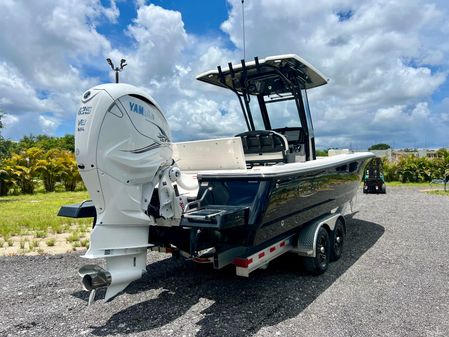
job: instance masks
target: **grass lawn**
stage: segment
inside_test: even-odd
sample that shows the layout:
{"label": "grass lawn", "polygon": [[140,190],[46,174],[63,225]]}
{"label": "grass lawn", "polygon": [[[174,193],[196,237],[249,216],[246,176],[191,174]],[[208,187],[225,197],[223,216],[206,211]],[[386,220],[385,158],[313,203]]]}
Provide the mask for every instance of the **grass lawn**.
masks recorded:
{"label": "grass lawn", "polygon": [[441,190],[428,191],[427,193],[435,195],[440,195],[449,197],[449,188],[447,191]]}
{"label": "grass lawn", "polygon": [[[30,254],[43,253],[57,253],[86,248],[89,244],[89,234],[92,224],[92,218],[80,219],[65,218],[56,216],[61,205],[77,203],[90,198],[86,191],[73,192],[37,193],[33,195],[24,195],[0,197],[0,255]],[[449,197],[449,193],[442,190],[442,185],[423,183],[412,183],[388,182],[386,186],[416,187],[426,189],[427,193]]]}
{"label": "grass lawn", "polygon": [[444,189],[444,185],[442,184],[432,184],[428,182],[420,183],[402,183],[398,181],[395,181],[391,182],[386,182],[386,185],[390,187],[404,187],[419,188],[424,192],[430,194],[436,195],[447,196],[449,197],[449,188],[446,192],[442,189]]}
{"label": "grass lawn", "polygon": [[80,202],[89,198],[88,194],[85,190],[80,192],[67,192],[39,193],[32,195],[24,195],[0,197],[0,238],[6,241],[13,236],[31,235],[36,238],[45,238],[50,233],[59,233],[67,232],[74,227],[90,228],[93,219],[75,219],[58,217],[57,212],[62,205]]}
{"label": "grass lawn", "polygon": [[419,183],[403,183],[399,181],[393,181],[389,182],[386,182],[386,185],[396,187],[394,186],[405,187],[420,187],[424,188],[435,187],[441,186],[439,185],[431,184],[427,182]]}

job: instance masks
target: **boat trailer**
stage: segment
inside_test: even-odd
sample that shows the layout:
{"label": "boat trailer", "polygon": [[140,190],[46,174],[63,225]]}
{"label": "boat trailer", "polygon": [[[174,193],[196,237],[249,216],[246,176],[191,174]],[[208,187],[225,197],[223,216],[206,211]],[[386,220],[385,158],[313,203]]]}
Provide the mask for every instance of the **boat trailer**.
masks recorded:
{"label": "boat trailer", "polygon": [[[165,246],[149,245],[148,251],[170,254],[174,257],[183,257],[194,262],[212,264],[214,269],[220,269],[229,265],[235,265],[236,276],[249,277],[251,273],[259,269],[266,269],[271,261],[286,253],[296,254],[302,258],[304,269],[312,275],[320,275],[326,271],[330,262],[338,260],[341,256],[346,232],[346,223],[343,216],[339,211],[321,217],[304,225],[300,229],[254,247],[234,247],[221,252],[207,250],[195,256],[174,246]],[[96,289],[111,286],[111,274],[106,270],[96,265],[85,265],[79,271],[84,289],[91,292],[89,298],[89,306],[94,300]],[[57,215],[75,218],[95,217],[95,208],[90,201],[85,201],[79,204],[67,205],[62,207]]]}

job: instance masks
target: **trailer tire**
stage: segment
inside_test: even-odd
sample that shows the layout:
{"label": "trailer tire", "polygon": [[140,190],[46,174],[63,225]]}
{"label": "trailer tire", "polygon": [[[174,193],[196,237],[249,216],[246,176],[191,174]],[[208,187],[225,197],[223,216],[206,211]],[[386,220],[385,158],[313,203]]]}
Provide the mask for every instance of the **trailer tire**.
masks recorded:
{"label": "trailer tire", "polygon": [[336,261],[341,257],[343,250],[345,235],[345,230],[344,225],[341,219],[340,218],[336,221],[334,229],[331,233],[330,238],[331,247],[330,252],[330,261]]}
{"label": "trailer tire", "polygon": [[305,270],[309,273],[313,275],[319,275],[324,273],[327,269],[329,264],[330,258],[330,240],[328,232],[324,227],[320,227],[317,235],[315,247],[315,257],[308,257],[304,258],[304,264]]}

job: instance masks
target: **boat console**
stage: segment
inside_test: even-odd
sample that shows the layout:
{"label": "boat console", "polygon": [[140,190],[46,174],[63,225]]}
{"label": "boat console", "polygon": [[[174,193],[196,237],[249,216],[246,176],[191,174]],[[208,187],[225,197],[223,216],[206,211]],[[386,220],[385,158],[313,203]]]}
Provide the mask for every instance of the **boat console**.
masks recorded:
{"label": "boat console", "polygon": [[287,162],[287,157],[289,146],[287,139],[281,134],[272,130],[257,130],[253,131],[248,131],[235,136],[241,138],[246,162],[249,167],[256,165],[265,165],[274,164],[282,162]]}
{"label": "boat console", "polygon": [[[277,136],[285,136],[287,143],[285,149],[280,149],[276,155],[272,156],[265,155],[259,160],[253,156],[247,160],[248,165],[270,165],[282,162],[306,161],[316,159],[314,133],[308,103],[307,90],[328,83],[320,72],[304,60],[296,55],[282,55],[262,59],[256,58],[250,63],[242,59],[240,64],[234,65],[228,62],[228,68],[224,69],[218,66],[216,71],[210,71],[198,76],[198,80],[229,89],[236,94],[241,106],[248,130],[246,140],[244,134],[240,134],[244,145],[245,140],[251,144],[245,150],[245,154],[252,154],[257,151],[258,146],[263,147],[262,142],[269,146],[276,143],[276,145],[286,143]],[[267,105],[283,101],[294,101],[301,127],[273,129]],[[257,100],[259,110],[265,129],[261,130],[256,129],[250,102],[253,98]],[[266,137],[264,131],[269,131],[274,136]],[[278,138],[271,141],[270,137]],[[263,150],[258,153],[265,153]],[[281,153],[285,154],[280,158]]]}

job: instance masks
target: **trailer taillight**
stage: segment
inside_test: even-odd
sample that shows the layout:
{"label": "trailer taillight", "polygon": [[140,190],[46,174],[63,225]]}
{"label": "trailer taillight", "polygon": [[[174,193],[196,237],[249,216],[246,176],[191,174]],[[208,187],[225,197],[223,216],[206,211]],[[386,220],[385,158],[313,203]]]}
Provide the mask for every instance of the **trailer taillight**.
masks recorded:
{"label": "trailer taillight", "polygon": [[238,267],[247,268],[253,261],[253,259],[251,258],[248,259],[244,258],[235,258],[232,263]]}

